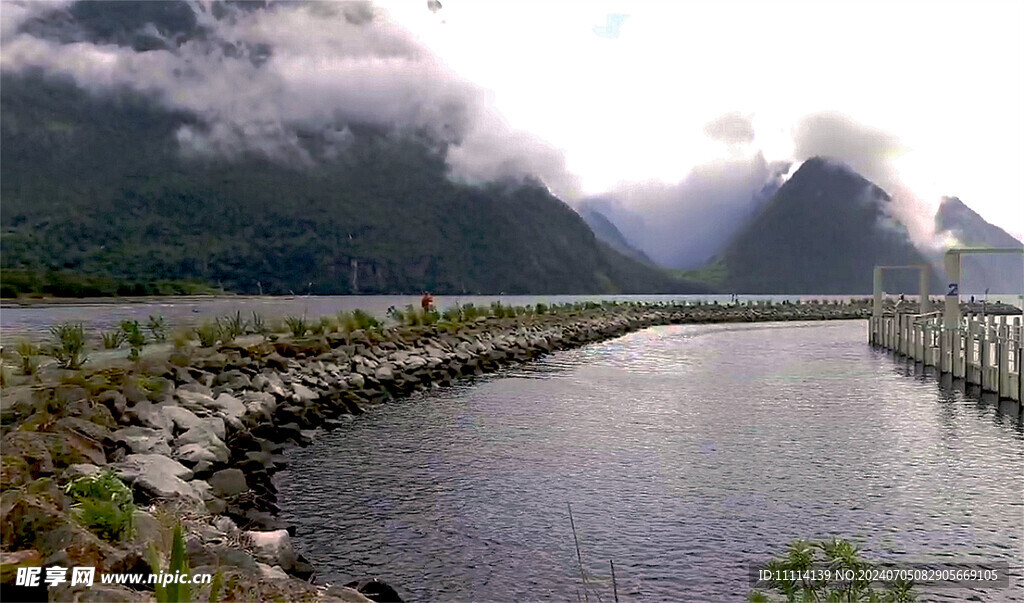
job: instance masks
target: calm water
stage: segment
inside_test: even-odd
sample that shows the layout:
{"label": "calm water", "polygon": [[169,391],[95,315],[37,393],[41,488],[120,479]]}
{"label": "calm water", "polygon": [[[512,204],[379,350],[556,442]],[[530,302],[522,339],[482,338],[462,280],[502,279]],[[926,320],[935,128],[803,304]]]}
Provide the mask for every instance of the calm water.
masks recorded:
{"label": "calm water", "polygon": [[[912,561],[1003,562],[1024,566],[1024,434],[1013,416],[937,383],[866,345],[864,321],[779,325],[694,325],[654,328],[605,343],[558,354],[495,376],[383,406],[339,429],[321,435],[314,446],[291,451],[291,468],[278,476],[285,519],[297,526],[297,545],[331,584],[373,574],[398,587],[408,600],[576,600],[581,584],[566,504],[571,501],[584,562],[602,599],[611,601],[608,561],[614,559],[621,600],[740,600],[748,593],[747,566],[783,550],[790,539],[838,535],[857,541],[870,557]],[[978,593],[946,589],[936,596],[955,600],[1024,600],[1024,580],[1015,576],[1012,588]]]}

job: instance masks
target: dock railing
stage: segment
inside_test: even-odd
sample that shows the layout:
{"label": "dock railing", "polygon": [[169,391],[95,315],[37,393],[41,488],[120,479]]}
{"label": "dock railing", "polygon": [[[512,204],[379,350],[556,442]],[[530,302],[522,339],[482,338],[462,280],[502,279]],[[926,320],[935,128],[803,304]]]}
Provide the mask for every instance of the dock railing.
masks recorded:
{"label": "dock railing", "polygon": [[869,318],[869,343],[889,350],[923,365],[936,368],[941,374],[951,374],[953,378],[980,386],[982,392],[992,392],[1003,398],[1021,402],[1022,398],[1021,368],[1024,363],[1024,334],[1020,316],[966,314],[960,318],[957,327],[944,326],[941,313],[914,314],[897,312]]}

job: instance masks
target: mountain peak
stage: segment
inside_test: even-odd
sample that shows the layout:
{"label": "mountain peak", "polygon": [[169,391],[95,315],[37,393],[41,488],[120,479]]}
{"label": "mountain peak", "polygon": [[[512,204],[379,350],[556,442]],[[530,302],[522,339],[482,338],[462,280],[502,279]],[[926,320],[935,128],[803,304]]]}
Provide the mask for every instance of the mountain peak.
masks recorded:
{"label": "mountain peak", "polygon": [[[804,162],[788,181],[782,185],[763,209],[732,242],[723,255],[730,285],[734,290],[755,293],[828,293],[841,294],[864,293],[871,291],[873,267],[877,265],[925,264],[927,260],[913,247],[905,227],[887,211],[888,194],[845,164],[827,157],[812,157]],[[886,283],[902,291],[913,291],[916,287],[916,275],[895,275]]]}

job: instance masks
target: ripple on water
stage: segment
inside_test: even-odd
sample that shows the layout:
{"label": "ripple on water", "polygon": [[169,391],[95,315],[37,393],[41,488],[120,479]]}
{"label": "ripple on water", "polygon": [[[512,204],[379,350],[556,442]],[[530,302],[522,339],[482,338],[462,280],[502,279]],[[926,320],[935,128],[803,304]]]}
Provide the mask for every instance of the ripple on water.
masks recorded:
{"label": "ripple on water", "polygon": [[[794,538],[841,536],[856,540],[873,557],[902,560],[1000,561],[1024,567],[1024,438],[1019,424],[972,398],[916,375],[865,344],[863,322],[773,325],[692,325],[654,328],[600,344],[564,352],[466,384],[384,406],[341,429],[321,435],[313,446],[290,451],[290,470],[278,476],[284,517],[297,528],[296,543],[331,583],[374,574],[396,585],[413,600],[574,600],[581,585],[565,502],[571,501],[582,552],[593,586],[610,595],[608,560],[613,559],[622,600],[743,599],[748,565],[779,552]],[[1024,600],[1019,569],[1012,589],[974,593],[984,600]],[[959,600],[972,592],[948,590],[928,594],[936,599]]]}

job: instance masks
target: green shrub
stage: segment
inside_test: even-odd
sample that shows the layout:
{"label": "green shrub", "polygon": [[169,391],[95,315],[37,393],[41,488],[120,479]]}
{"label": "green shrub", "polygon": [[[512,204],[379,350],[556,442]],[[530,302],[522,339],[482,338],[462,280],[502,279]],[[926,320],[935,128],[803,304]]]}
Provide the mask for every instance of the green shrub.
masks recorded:
{"label": "green shrub", "polygon": [[29,340],[23,339],[18,342],[16,350],[20,360],[20,368],[23,375],[31,375],[35,373],[38,368],[39,360],[40,348]]}
{"label": "green shrub", "polygon": [[464,321],[470,321],[480,317],[487,315],[487,311],[478,307],[471,303],[469,303],[462,306],[461,309],[462,316]]}
{"label": "green shrub", "polygon": [[295,316],[286,316],[284,321],[294,337],[302,337],[309,329],[309,325],[306,320],[305,316],[301,317]]}
{"label": "green shrub", "polygon": [[335,322],[329,317],[323,316],[316,322],[311,322],[309,325],[309,329],[312,334],[317,336],[334,331],[335,329]]}
{"label": "green shrub", "polygon": [[[856,545],[841,539],[833,539],[825,541],[796,540],[790,543],[785,556],[768,562],[764,568],[772,573],[772,579],[766,581],[768,588],[776,593],[785,596],[788,601],[872,601],[907,602],[915,600],[911,582],[899,580],[884,585],[884,591],[876,590],[871,581],[863,579],[865,572],[873,567],[873,563],[860,557]],[[820,576],[821,569],[836,574],[852,576],[853,580],[837,580],[813,579]],[[766,602],[772,600],[767,594],[754,590],[748,596],[748,602]]]}
{"label": "green shrub", "polygon": [[186,347],[191,339],[192,339],[193,331],[185,328],[176,328],[172,334],[172,340],[173,344],[176,349],[182,349]]}
{"label": "green shrub", "polygon": [[340,330],[345,333],[350,333],[353,331],[358,329],[358,324],[351,312],[340,310],[336,315],[339,327]]}
{"label": "green shrub", "polygon": [[125,334],[120,328],[115,330],[105,331],[101,331],[101,337],[104,349],[117,349],[124,341]]}
{"label": "green shrub", "polygon": [[386,315],[400,325],[404,325],[406,320],[405,313],[400,309],[395,306],[391,306],[386,310]]}
{"label": "green shrub", "polygon": [[454,323],[458,323],[463,321],[462,308],[457,304],[446,309],[440,316],[446,321]]}
{"label": "green shrub", "polygon": [[250,329],[253,334],[261,335],[265,337],[269,335],[271,330],[261,315],[255,311],[252,311],[252,318],[250,322]]}
{"label": "green shrub", "polygon": [[81,477],[69,483],[64,492],[76,502],[74,509],[80,522],[102,538],[110,542],[116,542],[131,535],[133,528],[133,517],[135,510],[132,492],[113,472],[108,470],[93,475]]}
{"label": "green shrub", "polygon": [[121,324],[121,331],[130,348],[129,354],[129,358],[133,360],[139,360],[142,349],[146,342],[138,320],[124,320]]}
{"label": "green shrub", "polygon": [[49,328],[53,340],[49,353],[61,367],[69,369],[78,369],[87,359],[85,352],[85,345],[86,341],[84,328],[81,323],[62,323]]}
{"label": "green shrub", "polygon": [[166,318],[163,315],[157,314],[148,316],[146,328],[150,333],[153,340],[157,342],[162,342],[166,341],[169,324]]}
{"label": "green shrub", "polygon": [[363,330],[380,327],[380,322],[374,317],[368,313],[360,309],[356,309],[352,311],[352,316],[355,322],[356,327]]}
{"label": "green shrub", "polygon": [[233,316],[232,314],[217,320],[217,324],[219,328],[222,341],[226,343],[234,340],[234,339],[243,335],[247,332],[247,322],[241,316],[240,311],[236,311]]}
{"label": "green shrub", "polygon": [[196,335],[199,341],[201,347],[211,347],[215,345],[220,338],[221,332],[219,325],[214,321],[205,321],[198,326],[193,328],[193,331]]}

